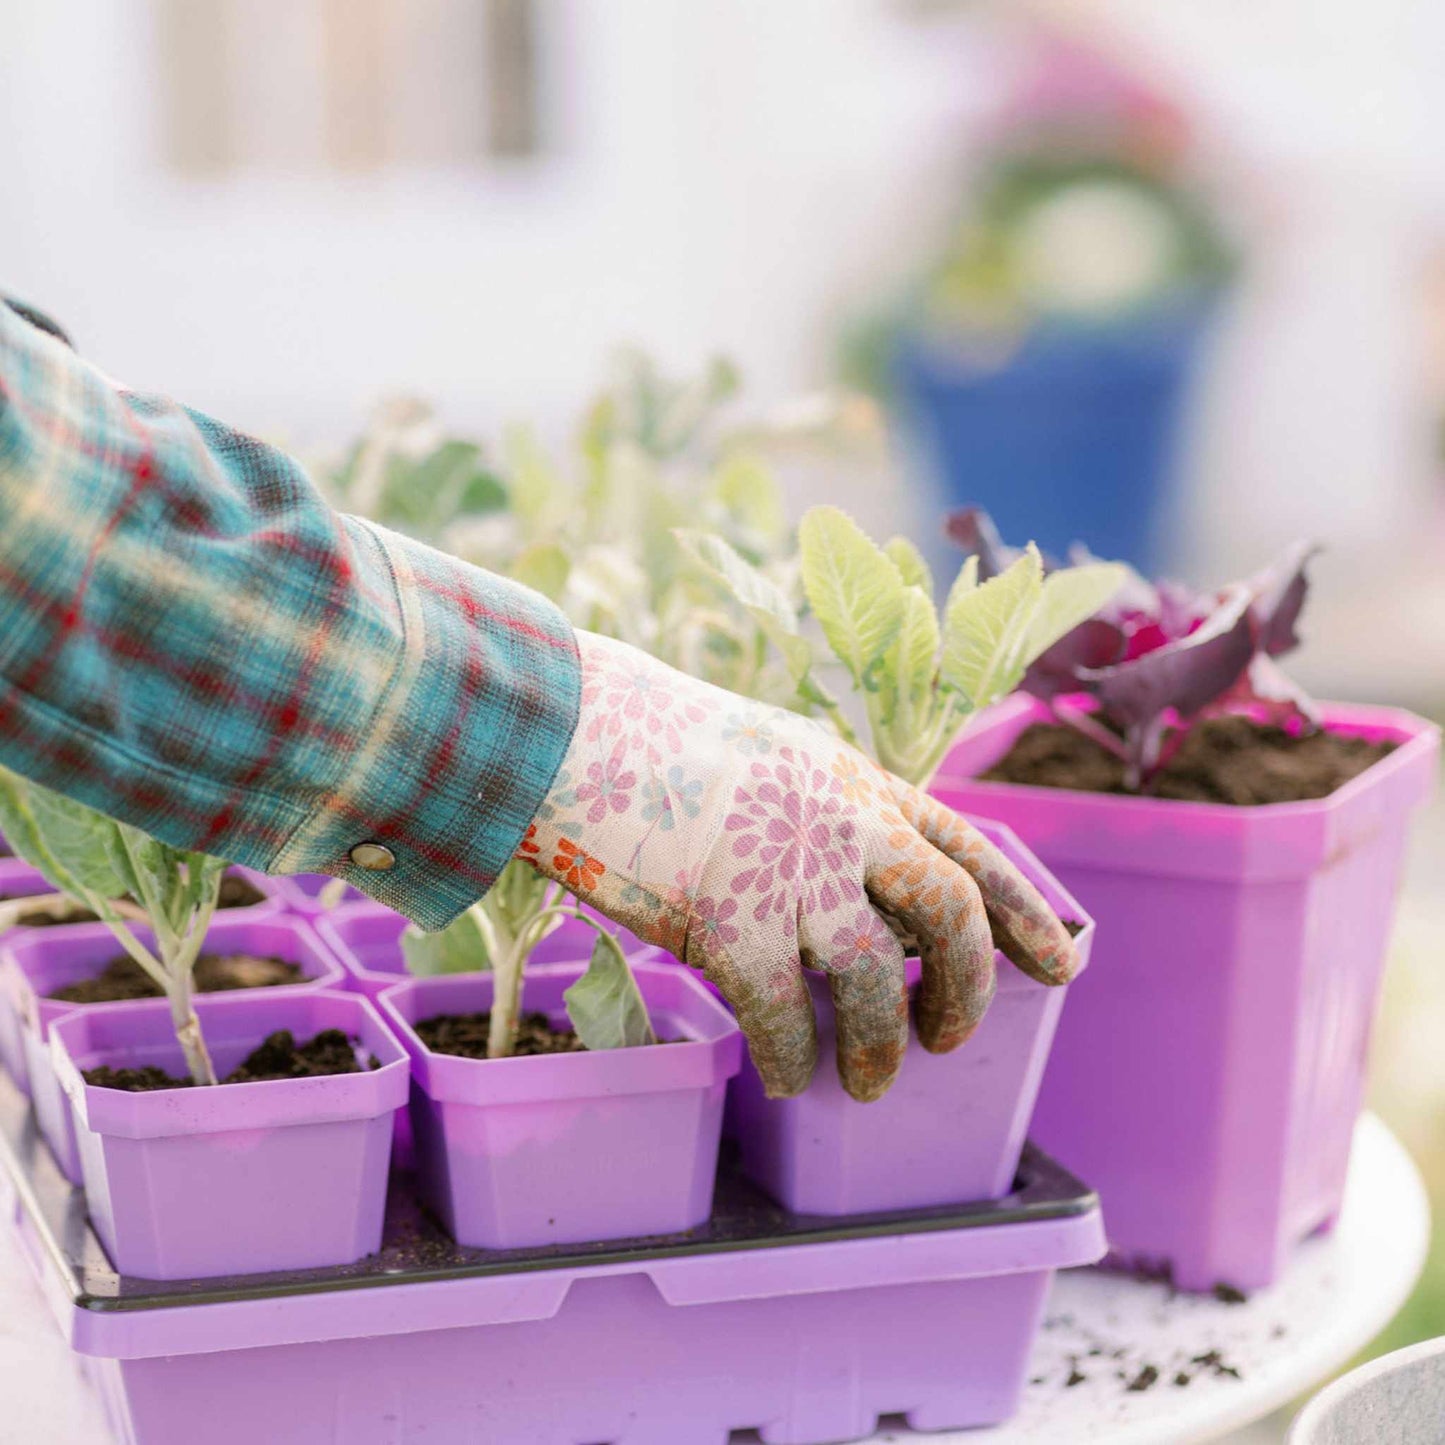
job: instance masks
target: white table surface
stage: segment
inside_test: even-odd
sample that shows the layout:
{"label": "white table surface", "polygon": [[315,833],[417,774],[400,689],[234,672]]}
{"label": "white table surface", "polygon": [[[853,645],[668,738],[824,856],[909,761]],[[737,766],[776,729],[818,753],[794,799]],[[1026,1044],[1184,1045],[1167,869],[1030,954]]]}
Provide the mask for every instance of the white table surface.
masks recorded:
{"label": "white table surface", "polygon": [[[1358,1126],[1343,1212],[1334,1234],[1306,1242],[1284,1280],[1240,1305],[1169,1293],[1167,1287],[1091,1270],[1065,1271],[1055,1282],[1033,1358],[1023,1407],[1012,1422],[993,1430],[918,1435],[906,1430],[885,1431],[874,1440],[939,1445],[1183,1445],[1219,1439],[1311,1391],[1373,1338],[1402,1306],[1420,1275],[1429,1242],[1430,1218],[1424,1186],[1409,1155],[1376,1116],[1366,1115]],[[1150,1364],[1158,1371],[1158,1382],[1142,1392],[1126,1388]],[[1193,1361],[1212,1352],[1239,1377]],[[1172,1383],[1180,1370],[1191,1377],[1187,1387]],[[1087,1377],[1071,1387],[1065,1383],[1074,1371]]]}
{"label": "white table surface", "polygon": [[[1316,1385],[1377,1334],[1404,1302],[1421,1271],[1429,1238],[1429,1213],[1422,1182],[1408,1155],[1379,1120],[1366,1115],[1358,1129],[1344,1210],[1334,1235],[1306,1243],[1285,1281],[1239,1305],[1170,1294],[1166,1287],[1088,1270],[1072,1271],[1057,1278],[1033,1360],[1024,1405],[1016,1420],[994,1430],[915,1435],[905,1429],[884,1431],[874,1441],[939,1445],[1182,1445],[1212,1440],[1265,1415]],[[110,1445],[99,1411],[81,1381],[28,1270],[8,1236],[0,1234],[0,1445]],[[1143,1392],[1126,1388],[1150,1364],[1159,1372],[1158,1382]],[[1193,1363],[1214,1351],[1218,1367]],[[1181,1369],[1191,1377],[1187,1387],[1173,1383]],[[1086,1378],[1066,1386],[1073,1371]]]}

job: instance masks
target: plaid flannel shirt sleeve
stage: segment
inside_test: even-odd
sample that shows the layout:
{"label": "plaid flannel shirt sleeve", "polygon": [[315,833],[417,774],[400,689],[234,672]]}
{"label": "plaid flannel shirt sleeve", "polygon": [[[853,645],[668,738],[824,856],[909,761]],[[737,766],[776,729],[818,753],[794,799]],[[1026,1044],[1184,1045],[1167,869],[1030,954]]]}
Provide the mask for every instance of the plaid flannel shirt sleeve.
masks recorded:
{"label": "plaid flannel shirt sleeve", "polygon": [[[575,638],[563,615],[536,593],[364,521],[334,513],[292,458],[162,398],[124,391],[0,302],[0,764],[169,841],[273,872],[330,872],[430,928],[443,926],[490,887],[544,798],[576,727],[580,680]],[[379,842],[396,860],[388,871],[366,871],[350,861],[352,847]]]}

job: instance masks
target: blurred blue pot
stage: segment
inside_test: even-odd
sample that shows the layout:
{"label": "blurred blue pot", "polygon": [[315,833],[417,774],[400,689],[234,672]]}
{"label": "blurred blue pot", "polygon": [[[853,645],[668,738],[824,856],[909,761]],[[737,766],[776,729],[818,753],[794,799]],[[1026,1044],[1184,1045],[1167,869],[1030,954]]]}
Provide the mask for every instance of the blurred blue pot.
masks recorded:
{"label": "blurred blue pot", "polygon": [[936,465],[949,506],[983,505],[1005,538],[1036,541],[1045,551],[1063,555],[1073,541],[1083,541],[1100,557],[1124,560],[1149,573],[1168,557],[1167,520],[1171,475],[1184,407],[1216,309],[1213,297],[1155,309],[1147,315],[1106,325],[1040,324],[1004,357],[917,332],[907,337],[894,356],[894,382],[909,424]]}

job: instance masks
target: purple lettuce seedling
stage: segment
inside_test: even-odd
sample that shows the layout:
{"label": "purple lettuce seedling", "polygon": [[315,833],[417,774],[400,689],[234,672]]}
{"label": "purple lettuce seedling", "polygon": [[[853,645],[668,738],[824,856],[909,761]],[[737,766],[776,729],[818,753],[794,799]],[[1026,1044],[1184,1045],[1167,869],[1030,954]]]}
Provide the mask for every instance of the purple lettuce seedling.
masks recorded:
{"label": "purple lettuce seedling", "polygon": [[[1262,573],[1214,592],[1196,592],[1172,582],[1151,583],[1130,569],[1123,585],[1105,605],[1039,656],[1025,674],[1021,689],[1049,702],[1059,720],[1085,733],[1125,762],[1127,786],[1142,790],[1195,718],[1226,712],[1249,712],[1286,725],[1314,726],[1313,705],[1274,662],[1300,644],[1296,625],[1308,592],[1307,565],[1318,548],[1298,542]],[[979,577],[995,576],[1013,564],[1019,553],[1003,544],[987,513],[974,507],[950,515],[946,532],[962,549],[978,559]],[[1085,550],[1074,548],[1071,566],[1094,563]],[[1079,708],[1071,700],[1081,694],[1095,699],[1094,709]],[[1045,559],[1046,573],[1066,572],[1070,567]]]}

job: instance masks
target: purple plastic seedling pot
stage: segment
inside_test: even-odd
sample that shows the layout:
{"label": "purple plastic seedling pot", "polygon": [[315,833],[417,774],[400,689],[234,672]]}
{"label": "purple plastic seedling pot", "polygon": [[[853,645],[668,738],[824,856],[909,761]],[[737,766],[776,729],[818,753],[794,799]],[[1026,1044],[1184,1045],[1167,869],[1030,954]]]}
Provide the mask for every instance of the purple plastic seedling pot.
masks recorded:
{"label": "purple plastic seedling pot", "polygon": [[[29,1078],[20,1020],[11,1002],[11,991],[0,986],[0,1062],[23,1091],[29,1092]],[[0,858],[0,900],[34,897],[55,892],[53,887],[38,870],[15,858]],[[230,917],[243,911],[250,919],[265,913],[279,912],[282,907],[277,880],[249,869],[236,867],[228,871],[244,878],[264,896],[262,902],[243,910],[227,910]],[[22,936],[21,930],[0,930],[0,946],[14,936]]]}
{"label": "purple plastic seedling pot", "polygon": [[[1002,1197],[1012,1186],[1050,1046],[1067,990],[1038,985],[999,954],[996,959],[999,990],[972,1039],[948,1055],[931,1055],[912,1037],[895,1083],[881,1099],[862,1105],[844,1092],[835,1067],[836,1027],[827,979],[810,972],[808,982],[818,1023],[819,1067],[808,1089],[792,1099],[768,1099],[751,1060],[745,1060],[729,1102],[729,1134],[737,1139],[745,1171],[786,1207],[800,1213],[835,1215],[916,1208]],[[1061,917],[1082,926],[1075,940],[1082,963],[1087,963],[1095,929],[1088,915],[1008,829],[985,822],[978,825],[1040,889]],[[920,967],[909,963],[910,986],[916,988]]]}
{"label": "purple plastic seedling pot", "polygon": [[[9,990],[0,986],[0,1063],[23,1092],[29,1094],[29,1079],[19,1016],[12,1002]],[[33,897],[53,892],[52,887],[39,871],[14,858],[0,859],[0,901]],[[17,929],[0,929],[0,945],[18,933]]]}
{"label": "purple plastic seedling pot", "polygon": [[1044,1078],[1032,1136],[1100,1189],[1112,1248],[1124,1263],[1168,1267],[1181,1288],[1259,1288],[1277,1279],[1296,1242],[1333,1220],[1340,1204],[1410,816],[1433,786],[1439,730],[1408,712],[1326,704],[1321,719],[1330,728],[1399,746],[1325,800],[1242,807],[1087,793],[973,780],[1005,754],[1024,727],[1050,718],[1045,705],[1019,695],[980,719],[948,758],[933,793],[958,809],[1003,819],[1017,829],[1098,920],[1102,943],[1088,975],[1075,987]]}
{"label": "purple plastic seedling pot", "polygon": [[[349,984],[373,999],[408,977],[401,939],[409,923],[405,917],[377,903],[368,901],[343,905],[315,919],[315,927],[347,972]],[[586,961],[591,955],[596,931],[578,919],[566,918],[532,950],[530,961],[533,966]],[[593,914],[616,938],[624,953],[630,957],[646,952],[650,947],[600,915]]]}
{"label": "purple plastic seedling pot", "polygon": [[[338,881],[329,875],[319,874],[301,874],[297,875],[278,875],[269,879],[286,910],[308,917],[323,917],[332,910],[322,898],[329,888]],[[343,885],[337,907],[366,901],[366,895],[350,885]]]}
{"label": "purple plastic seedling pot", "polygon": [[[385,992],[380,1003],[413,1058],[411,1114],[422,1193],[461,1245],[506,1248],[674,1233],[702,1224],[710,1213],[727,1081],[739,1070],[743,1040],[731,1014],[689,974],[671,964],[632,961],[658,1039],[669,1041],[646,1047],[481,1061],[431,1052],[411,1025],[439,1015],[487,1012],[494,980],[488,973],[413,979]],[[528,968],[523,1010],[545,1012],[556,1025],[567,1026],[563,992],[586,971],[583,963]]]}
{"label": "purple plastic seedling pot", "polygon": [[93,1227],[118,1271],[148,1279],[169,1280],[345,1265],[377,1250],[381,1239],[394,1111],[405,1105],[409,1068],[405,1052],[367,1000],[342,993],[287,994],[257,989],[229,999],[201,995],[195,1004],[218,1075],[224,1076],[272,1032],[287,1028],[301,1042],[326,1029],[340,1029],[355,1039],[363,1070],[353,1074],[134,1093],[88,1085],[82,1072],[105,1063],[118,1068],[154,1065],[185,1078],[185,1063],[165,1001],[89,1006],[55,1022],[50,1030],[56,1075],[74,1108],[87,1207]]}
{"label": "purple plastic seedling pot", "polygon": [[[409,923],[405,917],[370,900],[338,907],[313,919],[317,931],[346,970],[348,985],[375,1001],[387,990],[408,977],[401,939]],[[586,960],[592,951],[595,931],[578,920],[567,918],[532,951],[532,966]],[[410,1110],[397,1114],[394,1159],[397,1167],[414,1168],[415,1158]],[[650,950],[630,933],[602,919],[627,955],[634,956]]]}
{"label": "purple plastic seedling pot", "polygon": [[[124,951],[105,924],[77,924],[51,928],[17,930],[0,956],[0,987],[18,1024],[22,1051],[39,1128],[66,1177],[78,1185],[81,1165],[73,1117],[57,1081],[47,1040],[52,1024],[73,1011],[88,1007],[49,998],[47,994],[97,974],[104,964]],[[300,965],[306,975],[305,982],[277,986],[266,991],[275,994],[307,993],[344,984],[343,970],[304,921],[258,907],[216,914],[207,932],[206,952],[241,952],[274,957]],[[245,999],[247,990],[209,996],[224,1006]],[[135,926],[136,937],[149,946],[154,940],[148,928]],[[124,1009],[145,1008],[149,1000],[104,1005]]]}

